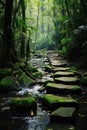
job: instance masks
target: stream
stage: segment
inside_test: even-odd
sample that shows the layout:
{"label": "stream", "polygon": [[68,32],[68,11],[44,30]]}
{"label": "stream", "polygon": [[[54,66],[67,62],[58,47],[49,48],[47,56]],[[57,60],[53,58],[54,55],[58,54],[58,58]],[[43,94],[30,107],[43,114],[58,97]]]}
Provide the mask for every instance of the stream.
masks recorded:
{"label": "stream", "polygon": [[[47,112],[43,110],[42,111],[41,105],[38,101],[38,97],[41,96],[39,97],[43,96],[46,91],[42,92],[37,91],[43,86],[40,84],[36,84],[30,87],[31,88],[26,87],[22,87],[22,90],[16,93],[14,93],[6,95],[0,95],[0,102],[2,102],[2,105],[8,104],[9,100],[6,100],[6,98],[9,99],[9,97],[16,96],[21,96],[25,95],[29,93],[33,94],[37,99],[37,116],[33,117],[31,117],[24,115],[12,115],[9,111],[9,107],[7,105],[3,107],[2,112],[1,114],[0,112],[0,130],[86,130],[87,128],[87,117],[85,115],[87,111],[87,102],[84,101],[84,97],[83,99],[81,95],[81,97],[77,100],[80,100],[81,104],[81,106],[79,112],[80,113],[75,124],[67,124],[56,122],[58,123],[51,123],[50,120],[50,114]],[[35,59],[32,59],[32,64],[35,66],[37,66],[38,70],[42,72],[44,74],[41,80],[41,82],[43,82],[47,80],[53,80],[50,76],[51,74],[44,71],[44,70],[43,66],[49,62],[44,63],[43,61],[43,57],[42,59],[38,58]]]}

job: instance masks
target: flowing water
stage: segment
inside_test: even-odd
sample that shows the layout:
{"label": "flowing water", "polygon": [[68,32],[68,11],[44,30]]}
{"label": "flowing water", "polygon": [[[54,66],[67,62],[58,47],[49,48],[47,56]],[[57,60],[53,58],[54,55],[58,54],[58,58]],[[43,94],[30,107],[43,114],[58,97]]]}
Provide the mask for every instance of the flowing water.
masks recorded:
{"label": "flowing water", "polygon": [[[39,89],[43,86],[39,84],[36,84],[30,87],[31,88],[26,87],[22,87],[22,90],[16,93],[8,94],[4,95],[0,95],[0,100],[2,109],[0,113],[0,130],[87,130],[87,99],[82,98],[82,95],[79,99],[79,97],[77,97],[79,101],[80,99],[81,105],[78,114],[77,120],[75,124],[70,124],[58,123],[60,122],[54,123],[50,122],[50,114],[47,112],[43,110],[42,111],[41,105],[38,101],[38,97],[41,96],[43,96],[46,91],[45,91],[41,93],[37,90]],[[37,99],[37,116],[33,117],[31,117],[24,115],[12,115],[12,114],[8,105],[9,103],[9,97],[16,96],[21,96],[29,94],[29,93],[33,94]],[[49,74],[43,71],[44,70],[40,67],[45,65],[42,59],[36,59],[36,61],[32,61],[35,66],[38,66],[39,70],[45,73],[42,79],[43,82],[47,80],[52,80],[51,76],[50,78],[50,72]],[[40,65],[39,63],[40,61]],[[48,64],[47,62],[46,64]],[[87,94],[86,92],[85,94]]]}

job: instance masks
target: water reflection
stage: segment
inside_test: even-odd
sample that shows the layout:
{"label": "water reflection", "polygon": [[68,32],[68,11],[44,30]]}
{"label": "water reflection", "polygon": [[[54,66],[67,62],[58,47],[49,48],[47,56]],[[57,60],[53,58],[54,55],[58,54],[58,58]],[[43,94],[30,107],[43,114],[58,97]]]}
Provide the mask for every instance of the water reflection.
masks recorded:
{"label": "water reflection", "polygon": [[47,125],[50,121],[50,114],[45,111],[42,110],[41,107],[37,107],[37,116],[32,118],[28,120],[29,126],[28,125],[28,130],[46,130],[47,126]]}

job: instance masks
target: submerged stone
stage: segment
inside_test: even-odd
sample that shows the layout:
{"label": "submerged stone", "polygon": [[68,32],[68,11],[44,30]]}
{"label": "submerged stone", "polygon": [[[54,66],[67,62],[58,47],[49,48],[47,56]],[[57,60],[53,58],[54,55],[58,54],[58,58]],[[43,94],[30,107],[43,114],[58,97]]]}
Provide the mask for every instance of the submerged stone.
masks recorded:
{"label": "submerged stone", "polygon": [[61,84],[53,83],[49,83],[46,85],[47,93],[60,94],[58,93],[62,94],[66,94],[67,92],[67,94],[72,93],[77,93],[77,95],[80,91],[81,93],[81,87],[77,85],[69,85]]}
{"label": "submerged stone", "polygon": [[54,81],[57,83],[70,84],[74,84],[72,85],[76,84],[79,84],[79,79],[76,77],[57,77],[59,78],[54,78]]}
{"label": "submerged stone", "polygon": [[73,107],[78,108],[79,105],[77,101],[73,99],[68,97],[64,97],[58,96],[51,94],[45,94],[43,98],[42,99],[43,107],[49,111],[53,111],[60,107]]}
{"label": "submerged stone", "polygon": [[61,107],[57,109],[51,113],[51,121],[56,122],[60,122],[58,121],[62,122],[61,121],[69,123],[68,122],[74,121],[73,122],[75,121],[76,113],[76,108],[72,107]]}

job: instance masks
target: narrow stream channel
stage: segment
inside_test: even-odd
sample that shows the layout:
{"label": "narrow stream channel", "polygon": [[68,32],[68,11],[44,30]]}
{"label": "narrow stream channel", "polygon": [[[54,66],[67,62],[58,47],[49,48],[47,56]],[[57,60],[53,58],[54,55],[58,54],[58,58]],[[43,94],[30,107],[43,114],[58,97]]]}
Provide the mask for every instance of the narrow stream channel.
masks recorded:
{"label": "narrow stream channel", "polygon": [[[14,94],[11,95],[15,96],[14,95],[16,96],[21,95],[19,96],[27,95],[25,94],[30,93],[34,95],[37,99],[37,116],[33,117],[26,116],[24,115],[20,115],[16,116],[12,115],[9,111],[9,107],[5,104],[7,104],[9,100],[4,99],[7,98],[11,96],[10,94],[6,95],[0,95],[0,101],[2,102],[2,106],[3,104],[5,105],[2,110],[2,113],[0,113],[0,130],[86,130],[87,128],[87,119],[86,117],[82,117],[82,113],[85,114],[86,111],[87,113],[87,103],[86,103],[82,101],[82,102],[79,112],[80,110],[81,115],[78,118],[76,124],[67,124],[56,122],[58,123],[51,123],[50,120],[50,114],[47,112],[43,110],[42,111],[41,105],[38,101],[38,97],[41,96],[43,96],[46,91],[42,92],[42,93],[38,91],[42,86],[43,85],[37,84],[34,85],[29,88],[27,87],[22,87],[22,90]],[[40,63],[41,63],[40,65],[38,63],[38,59],[36,59],[37,62],[33,61],[34,64],[38,66],[38,64],[39,66],[38,68],[41,72],[42,70],[44,73],[44,75],[42,79],[40,80],[43,81],[43,82],[48,79],[51,80],[53,79],[50,77],[50,73],[44,72],[44,71],[43,68],[43,67],[41,69],[41,65],[42,66],[44,66],[42,58],[41,61],[39,58]],[[85,112],[84,111],[85,109]]]}

